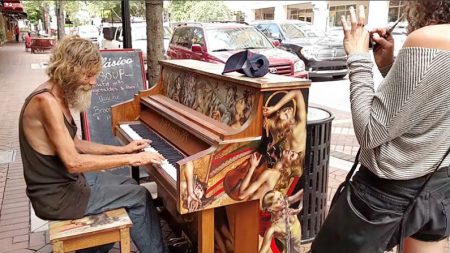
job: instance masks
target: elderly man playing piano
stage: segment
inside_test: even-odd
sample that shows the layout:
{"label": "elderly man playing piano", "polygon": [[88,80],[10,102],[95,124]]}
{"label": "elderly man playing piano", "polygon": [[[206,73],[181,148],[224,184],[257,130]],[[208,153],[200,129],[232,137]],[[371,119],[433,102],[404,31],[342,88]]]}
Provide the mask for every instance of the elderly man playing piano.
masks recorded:
{"label": "elderly man playing piano", "polygon": [[[164,159],[159,153],[140,152],[150,144],[149,140],[134,141],[123,147],[96,144],[80,140],[76,135],[77,129],[69,108],[84,111],[89,107],[92,89],[95,84],[97,75],[101,69],[101,58],[96,46],[89,41],[76,36],[69,36],[59,42],[52,53],[47,71],[49,80],[40,85],[25,101],[19,120],[19,139],[25,179],[27,184],[27,194],[37,215],[42,218],[51,220],[79,218],[86,215],[97,214],[108,210],[125,207],[133,223],[131,237],[141,253],[150,253],[166,252],[161,233],[159,219],[151,196],[145,188],[136,184],[132,179],[105,172],[91,173],[86,178],[84,173],[103,170],[126,165],[138,166],[150,163],[160,163]],[[112,246],[107,245],[101,248],[91,249],[82,252],[107,252]]]}

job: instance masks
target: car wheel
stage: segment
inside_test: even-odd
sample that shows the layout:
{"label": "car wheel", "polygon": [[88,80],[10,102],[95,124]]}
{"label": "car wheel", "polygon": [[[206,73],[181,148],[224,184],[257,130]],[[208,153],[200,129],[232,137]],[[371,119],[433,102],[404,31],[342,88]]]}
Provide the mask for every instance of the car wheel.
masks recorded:
{"label": "car wheel", "polygon": [[335,76],[331,76],[335,79],[341,79],[345,77],[347,75],[337,75]]}

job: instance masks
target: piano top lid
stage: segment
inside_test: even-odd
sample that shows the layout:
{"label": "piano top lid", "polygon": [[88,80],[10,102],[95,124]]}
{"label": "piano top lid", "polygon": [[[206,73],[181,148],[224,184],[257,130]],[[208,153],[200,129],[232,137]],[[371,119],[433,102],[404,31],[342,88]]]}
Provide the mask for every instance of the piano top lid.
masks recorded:
{"label": "piano top lid", "polygon": [[218,64],[188,59],[186,60],[161,60],[159,61],[162,66],[168,66],[197,73],[226,81],[230,81],[236,83],[262,89],[263,90],[267,89],[292,88],[307,88],[311,85],[311,80],[307,79],[293,78],[295,77],[281,75],[277,75],[269,73],[262,77],[258,78],[251,78],[237,72],[228,73],[222,76],[222,72],[224,68],[224,64]]}

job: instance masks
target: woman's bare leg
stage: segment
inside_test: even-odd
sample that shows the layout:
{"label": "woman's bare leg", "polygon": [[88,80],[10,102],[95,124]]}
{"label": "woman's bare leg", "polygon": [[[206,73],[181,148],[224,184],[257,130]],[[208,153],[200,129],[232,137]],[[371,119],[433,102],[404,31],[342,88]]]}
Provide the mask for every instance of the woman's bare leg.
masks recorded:
{"label": "woman's bare leg", "polygon": [[405,244],[404,253],[444,253],[444,244],[446,241],[446,239],[442,240],[438,242],[426,242],[417,240],[410,237],[409,237],[405,239]]}

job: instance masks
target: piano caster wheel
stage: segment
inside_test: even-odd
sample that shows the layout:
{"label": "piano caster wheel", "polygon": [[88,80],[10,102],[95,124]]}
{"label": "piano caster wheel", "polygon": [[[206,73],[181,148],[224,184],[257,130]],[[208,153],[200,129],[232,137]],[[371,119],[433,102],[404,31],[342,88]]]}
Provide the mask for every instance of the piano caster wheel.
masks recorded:
{"label": "piano caster wheel", "polygon": [[175,238],[170,238],[168,241],[169,244],[172,245],[177,243],[186,241],[187,240],[183,237],[177,237]]}
{"label": "piano caster wheel", "polygon": [[182,237],[178,237],[176,238],[172,238],[168,240],[168,248],[170,253],[192,253],[192,246],[191,244],[186,238]]}
{"label": "piano caster wheel", "polygon": [[153,204],[154,202],[155,207],[164,207],[164,204],[162,199],[158,197],[158,198],[153,199]]}

